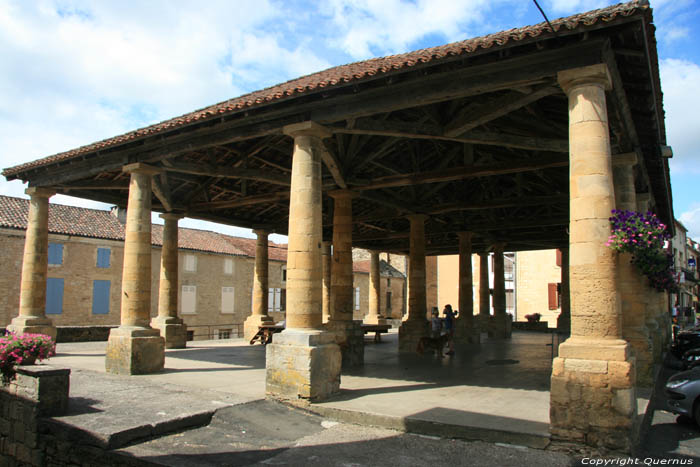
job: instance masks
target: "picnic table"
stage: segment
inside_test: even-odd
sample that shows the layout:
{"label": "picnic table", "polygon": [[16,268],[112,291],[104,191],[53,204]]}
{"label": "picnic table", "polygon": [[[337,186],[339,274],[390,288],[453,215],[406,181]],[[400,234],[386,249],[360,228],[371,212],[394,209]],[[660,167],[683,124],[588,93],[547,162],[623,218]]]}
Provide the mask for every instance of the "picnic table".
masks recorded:
{"label": "picnic table", "polygon": [[391,328],[391,324],[362,324],[361,326],[364,333],[365,334],[373,332],[375,333],[374,342],[381,342],[381,333],[388,333],[389,329]]}
{"label": "picnic table", "polygon": [[265,345],[271,342],[273,334],[281,332],[285,329],[285,324],[263,324],[258,326],[258,331],[249,342],[250,345],[253,345],[256,341],[260,341],[261,344]]}

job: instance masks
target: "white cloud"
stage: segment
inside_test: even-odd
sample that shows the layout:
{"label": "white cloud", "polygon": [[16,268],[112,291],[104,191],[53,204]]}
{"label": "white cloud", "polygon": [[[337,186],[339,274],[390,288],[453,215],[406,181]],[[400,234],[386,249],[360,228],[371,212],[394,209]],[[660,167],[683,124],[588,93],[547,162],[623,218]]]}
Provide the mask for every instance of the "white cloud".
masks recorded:
{"label": "white cloud", "polygon": [[[551,8],[552,13],[559,15],[566,15],[584,11],[589,11],[595,9],[604,7],[618,2],[607,0],[550,0],[544,4],[547,5]],[[545,8],[545,13],[549,16],[549,12]],[[550,17],[550,20],[555,19]]]}
{"label": "white cloud", "polygon": [[692,91],[700,81],[700,65],[686,60],[670,59],[665,59],[660,61],[660,69],[664,102],[664,107],[666,114],[667,142],[673,147],[674,156],[670,161],[672,172],[700,173],[700,133],[697,121],[697,110],[700,106],[700,95]]}
{"label": "white cloud", "polygon": [[418,0],[414,2],[404,2],[400,0],[333,0],[325,7],[336,27],[332,43],[357,60],[379,55],[398,53],[408,51],[411,44],[429,35],[438,35],[448,42],[470,38],[476,35],[473,31],[481,31],[488,23],[490,11],[503,2],[483,0]]}
{"label": "white cloud", "polygon": [[684,226],[688,229],[687,236],[697,241],[700,240],[700,204],[696,203],[691,206],[689,210],[682,213],[678,218]]}

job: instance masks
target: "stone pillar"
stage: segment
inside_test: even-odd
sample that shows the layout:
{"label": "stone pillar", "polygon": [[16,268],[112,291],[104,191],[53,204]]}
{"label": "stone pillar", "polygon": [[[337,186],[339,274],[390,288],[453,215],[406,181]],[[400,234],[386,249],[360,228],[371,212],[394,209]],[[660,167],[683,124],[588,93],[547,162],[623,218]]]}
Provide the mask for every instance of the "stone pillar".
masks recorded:
{"label": "stone pillar", "polygon": [[500,339],[511,337],[511,330],[512,322],[510,318],[506,313],[506,309],[504,259],[504,243],[496,243],[493,247],[494,259],[493,276],[494,274],[493,301],[494,314],[491,319],[489,333],[489,337]]}
{"label": "stone pillar", "polygon": [[489,270],[488,266],[489,258],[489,251],[479,252],[479,313],[477,317],[477,322],[480,332],[486,332],[489,326],[491,314],[490,289],[489,278]]}
{"label": "stone pillar", "polygon": [[255,262],[252,295],[252,310],[251,314],[244,322],[244,339],[250,341],[257,333],[260,325],[267,324],[273,324],[273,319],[268,314],[269,287],[268,276],[268,240],[269,232],[259,229],[253,230],[257,237],[256,242]]}
{"label": "stone pillar", "polygon": [[266,393],[273,398],[290,399],[322,400],[339,391],[341,362],[340,348],[335,342],[335,335],[322,331],[322,272],[321,255],[322,233],[322,198],[321,153],[325,150],[321,139],[332,136],[329,130],[313,122],[305,122],[284,127],[284,133],[294,138],[294,150],[292,160],[288,238],[287,281],[287,305],[286,330],[273,336],[273,342],[266,347]]}
{"label": "stone pillar", "polygon": [[429,323],[426,318],[426,271],[425,248],[425,221],[428,216],[416,214],[408,217],[410,222],[410,244],[409,281],[409,302],[408,317],[399,328],[399,352],[412,353],[416,351],[419,339],[429,334]]}
{"label": "stone pillar", "polygon": [[553,361],[550,396],[551,438],[581,442],[614,450],[629,451],[637,412],[635,392],[635,362],[627,342],[622,339],[620,302],[617,289],[616,254],[605,245],[611,231],[608,219],[614,204],[614,197],[605,91],[611,88],[611,81],[606,65],[601,64],[560,72],[557,79],[569,98],[570,185],[570,251],[571,337],[559,346],[559,357]]}
{"label": "stone pillar", "polygon": [[367,316],[365,317],[364,322],[368,324],[386,324],[386,320],[380,316],[381,285],[379,251],[371,251],[370,256],[369,294],[369,311]]}
{"label": "stone pillar", "polygon": [[569,247],[564,247],[560,249],[561,253],[561,311],[557,321],[557,329],[559,333],[570,334],[571,330],[570,296],[569,267]]}
{"label": "stone pillar", "polygon": [[130,181],[127,211],[121,298],[121,325],[110,332],[106,352],[106,369],[107,373],[128,374],[145,374],[157,372],[164,368],[164,351],[165,341],[160,335],[159,331],[150,327],[151,289],[151,191],[152,175],[159,172],[155,168],[139,163],[124,166],[124,172],[130,173]]}
{"label": "stone pillar", "polygon": [[[631,345],[636,361],[636,380],[638,386],[651,386],[653,382],[653,341],[649,333],[646,318],[649,295],[648,279],[631,263],[632,255],[628,253],[620,253],[617,258],[618,288],[620,294],[622,318],[622,337]],[[637,207],[633,167],[637,164],[636,154],[631,153],[613,157],[613,176],[617,209],[632,211],[636,211]]]}
{"label": "stone pillar", "polygon": [[159,215],[164,221],[159,288],[158,316],[151,321],[151,327],[160,331],[160,335],[165,339],[165,348],[185,348],[187,339],[187,327],[177,314],[178,308],[179,271],[178,262],[178,221],[183,215],[171,213],[167,213]]}
{"label": "stone pillar", "polygon": [[48,265],[48,223],[49,199],[55,192],[45,188],[31,187],[25,190],[30,197],[29,213],[25,241],[20,287],[20,300],[19,315],[12,320],[7,330],[17,334],[34,333],[49,335],[54,341],[56,337],[56,329],[52,322],[45,314]]}
{"label": "stone pillar", "polygon": [[334,199],[333,212],[333,251],[331,269],[331,313],[329,321],[326,326],[328,330],[334,333],[342,353],[342,367],[347,368],[362,365],[364,361],[364,335],[361,328],[361,320],[353,321],[354,307],[353,269],[352,250],[352,200],[356,195],[350,190],[338,190],[328,194]]}
{"label": "stone pillar", "polygon": [[474,327],[473,306],[473,288],[472,265],[472,232],[458,232],[459,244],[459,265],[458,316],[455,331],[455,341],[463,343],[479,343],[480,339],[480,332]]}
{"label": "stone pillar", "polygon": [[330,317],[331,311],[331,271],[332,265],[331,246],[332,242],[328,241],[324,241],[322,244],[322,267],[323,277],[322,300],[322,322],[327,323]]}

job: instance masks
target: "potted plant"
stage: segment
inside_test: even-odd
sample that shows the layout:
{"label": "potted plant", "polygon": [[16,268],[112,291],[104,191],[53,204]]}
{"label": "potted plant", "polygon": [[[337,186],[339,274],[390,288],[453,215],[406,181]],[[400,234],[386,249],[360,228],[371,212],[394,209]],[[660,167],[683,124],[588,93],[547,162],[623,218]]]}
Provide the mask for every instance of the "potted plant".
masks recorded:
{"label": "potted plant", "polygon": [[533,314],[529,314],[525,315],[525,317],[529,323],[534,323],[539,322],[541,318],[541,314],[539,313],[531,313]]}
{"label": "potted plant", "polygon": [[611,234],[606,245],[614,250],[631,254],[631,261],[641,273],[647,276],[652,287],[659,291],[678,292],[678,284],[674,276],[672,255],[664,249],[664,245],[671,237],[666,228],[653,213],[649,212],[644,214],[626,210],[612,210],[612,215],[609,219],[611,226]]}
{"label": "potted plant", "polygon": [[11,332],[0,338],[0,371],[2,375],[3,382],[6,383],[13,378],[15,371],[14,369],[16,365],[30,365],[55,355],[55,343],[50,336],[41,334],[24,334],[20,336]]}

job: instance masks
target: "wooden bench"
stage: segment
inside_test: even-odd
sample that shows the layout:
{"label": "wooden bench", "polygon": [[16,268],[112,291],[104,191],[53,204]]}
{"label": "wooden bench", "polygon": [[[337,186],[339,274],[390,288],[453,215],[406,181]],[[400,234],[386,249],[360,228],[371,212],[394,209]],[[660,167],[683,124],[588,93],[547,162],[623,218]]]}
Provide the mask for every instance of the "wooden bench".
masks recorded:
{"label": "wooden bench", "polygon": [[362,324],[361,326],[364,334],[374,332],[375,334],[374,338],[374,342],[381,342],[381,333],[388,333],[389,329],[391,328],[391,324]]}
{"label": "wooden bench", "polygon": [[271,324],[264,324],[259,326],[258,331],[249,342],[250,345],[253,345],[256,341],[260,341],[261,344],[265,345],[271,342],[273,334],[281,332],[285,329],[285,325]]}

